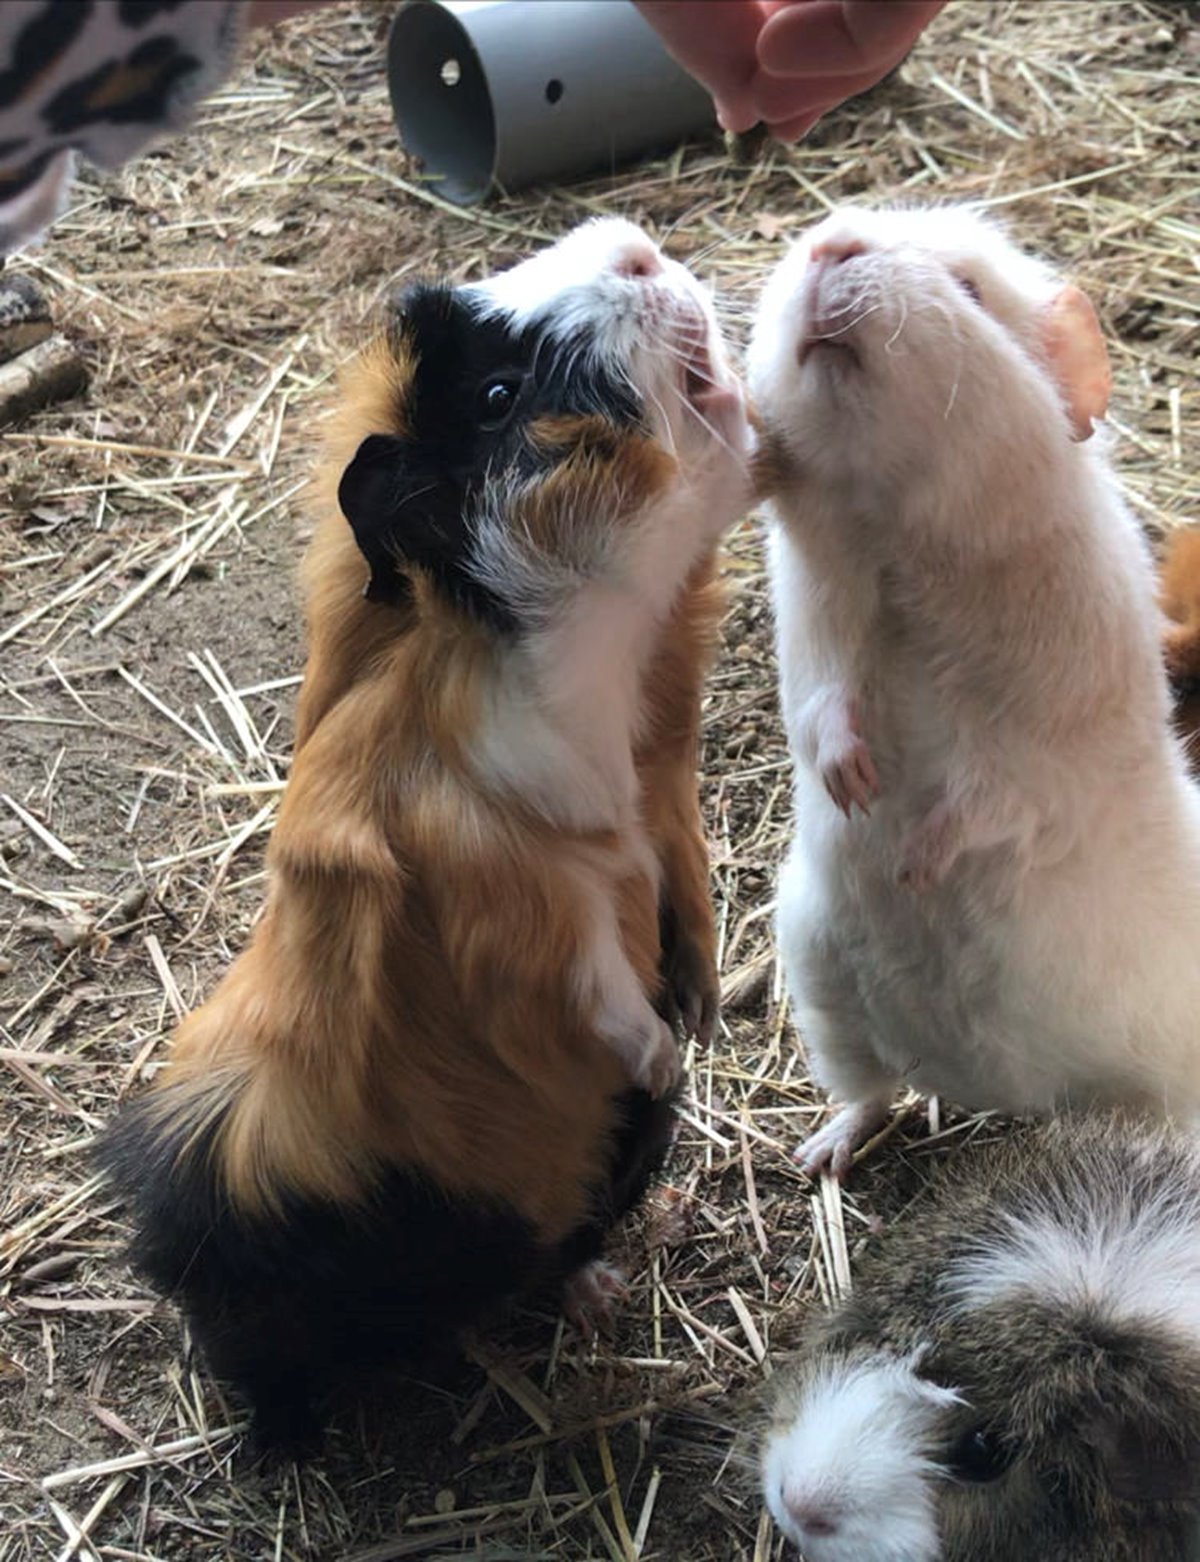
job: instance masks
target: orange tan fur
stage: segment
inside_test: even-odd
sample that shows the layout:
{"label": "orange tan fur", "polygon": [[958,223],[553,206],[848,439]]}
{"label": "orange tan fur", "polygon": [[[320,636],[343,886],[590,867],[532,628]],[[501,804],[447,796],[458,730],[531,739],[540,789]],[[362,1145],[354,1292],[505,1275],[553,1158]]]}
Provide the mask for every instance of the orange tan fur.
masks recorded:
{"label": "orange tan fur", "polygon": [[1185,740],[1193,768],[1200,768],[1200,528],[1181,527],[1170,534],[1164,546],[1159,578],[1160,604],[1169,622],[1164,631],[1163,643],[1166,666],[1176,694],[1176,726]]}
{"label": "orange tan fur", "polygon": [[[386,342],[368,349],[349,370],[318,487],[321,515],[304,569],[310,654],[299,704],[295,763],[270,848],[271,898],[253,940],[206,1004],[183,1023],[158,1098],[163,1114],[202,1122],[228,1108],[216,1151],[228,1193],[246,1211],[270,1209],[283,1190],[352,1203],[380,1163],[417,1166],[447,1192],[506,1200],[554,1242],[580,1222],[587,1188],[599,1181],[611,1131],[612,1098],[627,1084],[619,1060],[593,1033],[570,974],[583,958],[588,931],[578,886],[593,886],[617,904],[625,952],[647,994],[659,988],[658,885],[622,831],[570,832],[480,789],[463,760],[495,648],[485,631],[446,604],[414,573],[412,600],[399,609],[363,599],[364,563],[335,499],[338,477],[366,435],[402,431],[405,363]],[[644,820],[690,961],[712,989],[714,938],[695,779],[701,680],[713,647],[720,600],[711,553],[696,566],[666,625],[644,678],[644,720],[636,755]],[[661,449],[634,451],[622,485],[638,497],[664,478]],[[599,453],[597,483],[623,478]]]}

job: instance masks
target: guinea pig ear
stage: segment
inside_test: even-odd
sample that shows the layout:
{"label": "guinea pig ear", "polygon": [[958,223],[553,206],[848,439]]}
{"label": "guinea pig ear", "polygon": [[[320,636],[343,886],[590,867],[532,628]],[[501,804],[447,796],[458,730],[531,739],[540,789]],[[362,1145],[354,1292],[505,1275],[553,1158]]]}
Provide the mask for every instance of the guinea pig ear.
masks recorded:
{"label": "guinea pig ear", "polygon": [[1085,1431],[1084,1436],[1097,1453],[1104,1477],[1113,1495],[1121,1500],[1136,1503],[1155,1501],[1200,1504],[1200,1448],[1180,1448],[1162,1438],[1161,1433],[1138,1424],[1133,1420],[1101,1415]]}
{"label": "guinea pig ear", "polygon": [[351,527],[357,544],[371,570],[364,594],[370,601],[394,603],[405,599],[409,588],[398,567],[402,550],[396,537],[398,514],[406,499],[415,496],[406,480],[405,442],[393,436],[372,435],[363,441],[343,474],[338,487],[338,502]]}
{"label": "guinea pig ear", "polygon": [[1042,319],[1042,349],[1067,411],[1074,441],[1083,441],[1091,437],[1093,419],[1102,418],[1107,411],[1112,381],[1107,351],[1095,309],[1086,294],[1075,285],[1064,285],[1044,307]]}

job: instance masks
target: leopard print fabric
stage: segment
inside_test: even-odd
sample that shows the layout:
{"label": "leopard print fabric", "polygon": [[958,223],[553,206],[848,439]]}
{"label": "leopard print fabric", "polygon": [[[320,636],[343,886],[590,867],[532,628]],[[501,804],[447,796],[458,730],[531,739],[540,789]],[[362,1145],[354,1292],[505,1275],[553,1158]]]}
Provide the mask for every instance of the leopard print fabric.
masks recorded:
{"label": "leopard print fabric", "polygon": [[115,169],[164,132],[181,128],[196,103],[217,86],[233,65],[244,24],[245,0],[0,0],[0,257],[34,238],[60,211],[70,183],[76,152],[103,169]]}

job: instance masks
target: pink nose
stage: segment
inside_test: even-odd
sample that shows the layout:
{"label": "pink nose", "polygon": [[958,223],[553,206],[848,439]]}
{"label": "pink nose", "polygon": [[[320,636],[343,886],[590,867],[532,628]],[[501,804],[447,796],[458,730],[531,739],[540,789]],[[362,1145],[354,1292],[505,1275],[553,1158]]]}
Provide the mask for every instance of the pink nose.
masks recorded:
{"label": "pink nose", "polygon": [[867,246],[862,241],[848,236],[831,235],[817,241],[810,250],[810,262],[826,261],[833,264],[839,264],[853,257],[865,254]]}
{"label": "pink nose", "polygon": [[650,279],[662,273],[664,269],[662,258],[656,248],[648,242],[633,241],[622,246],[612,258],[611,268],[617,275],[631,279]]}
{"label": "pink nose", "polygon": [[813,1538],[821,1538],[836,1535],[839,1530],[839,1515],[836,1509],[813,1498],[790,1489],[785,1485],[782,1492],[783,1506],[801,1534]]}

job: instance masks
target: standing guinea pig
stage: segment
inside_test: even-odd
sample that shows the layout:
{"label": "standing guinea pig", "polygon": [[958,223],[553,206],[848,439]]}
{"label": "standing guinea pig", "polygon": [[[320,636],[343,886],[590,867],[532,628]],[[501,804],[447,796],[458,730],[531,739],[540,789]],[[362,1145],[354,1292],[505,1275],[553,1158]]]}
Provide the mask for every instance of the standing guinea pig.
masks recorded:
{"label": "standing guinea pig", "polygon": [[1091,305],[967,210],[849,211],[831,215],[781,263],[762,299],[750,354],[751,387],[764,428],[762,479],[772,497],[771,567],[785,718],[795,766],[795,841],[780,879],[778,933],[791,1001],[817,1079],[846,1107],[800,1151],[804,1166],[845,1172],[854,1150],[884,1118],[900,1081],[978,1109],[1042,1112],[1095,1098],[1188,1113],[1200,1105],[1200,805],[1172,728],[1151,557],[1090,424],[1106,407],[1109,365]]}
{"label": "standing guinea pig", "polygon": [[1200,527],[1181,527],[1168,534],[1160,567],[1159,590],[1160,605],[1168,620],[1164,635],[1164,650],[1168,674],[1175,700],[1175,721],[1194,773],[1200,770]]}
{"label": "standing guinea pig", "polygon": [[252,940],[208,1001],[184,1021],[156,1086],[123,1110],[101,1144],[101,1160],[131,1211],[136,1266],[181,1305],[213,1368],[251,1400],[260,1441],[294,1447],[313,1437],[328,1394],[391,1363],[419,1365],[514,1293],[567,1280],[575,1307],[603,1305],[612,1274],[596,1263],[608,1227],[639,1198],[668,1146],[679,1060],[669,1014],[706,1039],[715,1021],[714,939],[696,783],[700,685],[716,627],[715,545],[747,503],[746,420],[707,299],[695,280],[627,222],[590,223],[524,264],[475,286],[413,286],[395,301],[384,333],[347,374],[322,515],[306,566],[310,654],[299,708],[296,758],[269,850],[271,893]]}
{"label": "standing guinea pig", "polygon": [[775,1372],[773,1417],[760,1454],[765,1499],[776,1522],[810,1562],[1195,1562],[1200,1556],[1200,1150],[1193,1141],[1131,1118],[1098,1114],[1060,1120],[994,1145],[955,1154],[897,1228],[857,1270],[853,1298],[813,1325],[797,1362]]}

